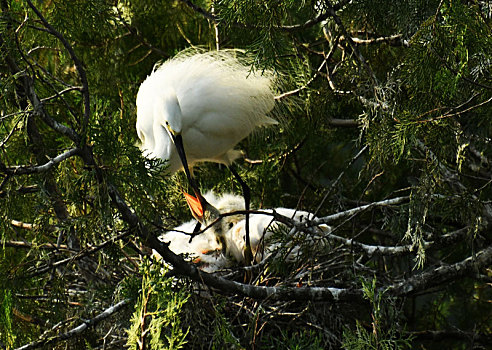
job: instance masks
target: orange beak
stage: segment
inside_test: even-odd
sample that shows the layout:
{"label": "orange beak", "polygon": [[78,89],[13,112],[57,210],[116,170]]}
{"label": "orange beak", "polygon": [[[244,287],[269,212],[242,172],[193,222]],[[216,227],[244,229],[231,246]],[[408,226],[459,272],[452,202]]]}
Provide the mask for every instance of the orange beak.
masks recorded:
{"label": "orange beak", "polygon": [[200,222],[203,218],[204,210],[202,205],[199,199],[183,191],[184,196],[191,211],[193,216]]}

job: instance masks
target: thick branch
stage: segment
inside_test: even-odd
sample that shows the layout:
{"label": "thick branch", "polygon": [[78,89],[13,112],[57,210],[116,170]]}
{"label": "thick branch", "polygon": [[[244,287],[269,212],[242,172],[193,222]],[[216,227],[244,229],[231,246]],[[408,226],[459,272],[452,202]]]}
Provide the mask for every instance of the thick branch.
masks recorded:
{"label": "thick branch", "polygon": [[450,265],[442,266],[415,275],[400,282],[387,287],[390,294],[397,296],[405,296],[417,293],[453,280],[457,280],[467,276],[472,276],[476,274],[476,271],[482,268],[490,266],[492,263],[492,245],[479,252],[474,256],[471,256],[460,262]]}
{"label": "thick branch", "polygon": [[216,288],[222,293],[233,293],[251,297],[257,299],[284,300],[312,300],[337,302],[342,301],[362,301],[362,291],[341,288],[319,287],[315,287],[311,288],[307,287],[296,288],[292,287],[268,287],[248,285],[232,281],[210,274],[198,270],[196,266],[185,262],[182,257],[175,254],[167,247],[169,246],[159,240],[147,230],[138,217],[127,205],[121,197],[115,187],[108,183],[108,192],[123,218],[127,223],[136,228],[139,235],[149,247],[157,251],[163,258],[167,262],[171,264],[176,275],[182,275],[187,276],[197,282],[203,283],[210,287]]}
{"label": "thick branch", "polygon": [[[394,246],[369,245],[354,240],[335,235],[331,233],[323,233],[323,235],[329,239],[337,241],[347,246],[363,252],[370,257],[374,255],[382,256],[386,255],[397,256],[411,253],[414,249],[414,245]],[[453,244],[460,240],[468,231],[470,228],[467,227],[454,231],[440,237],[436,237],[435,241],[423,243],[425,249],[440,247]]]}

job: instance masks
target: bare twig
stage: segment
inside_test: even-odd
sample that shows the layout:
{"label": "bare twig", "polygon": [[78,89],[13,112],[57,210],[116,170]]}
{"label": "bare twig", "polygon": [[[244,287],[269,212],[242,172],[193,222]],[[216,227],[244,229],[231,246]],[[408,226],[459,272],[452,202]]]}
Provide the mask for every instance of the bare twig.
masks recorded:
{"label": "bare twig", "polygon": [[21,221],[15,220],[11,220],[11,225],[16,227],[28,230],[31,230],[37,226],[35,224],[27,223]]}
{"label": "bare twig", "polygon": [[332,192],[335,187],[341,179],[345,173],[346,170],[360,157],[361,157],[364,152],[368,149],[368,145],[366,145],[350,160],[345,168],[345,170],[340,173],[337,178],[331,185],[329,190],[328,190],[319,204],[314,214],[315,215],[317,214],[328,197]]}
{"label": "bare twig", "polygon": [[416,123],[424,123],[431,122],[442,119],[458,116],[469,111],[482,106],[492,101],[492,97],[475,105],[469,107],[463,110],[457,112],[451,113],[448,112],[437,117],[417,121]]}
{"label": "bare twig", "polygon": [[333,126],[345,128],[355,128],[360,126],[360,122],[356,119],[346,119],[332,118],[328,120],[328,124],[329,124]]}
{"label": "bare twig", "polygon": [[81,87],[77,86],[72,86],[74,87],[69,87],[61,91],[57,91],[54,95],[41,99],[41,103],[42,101],[43,103],[53,99],[61,97],[61,95],[71,91],[81,91],[82,89]]}
{"label": "bare twig", "polygon": [[45,172],[49,170],[54,166],[67,159],[78,154],[80,149],[74,148],[59,155],[51,159],[46,163],[41,165],[33,166],[26,166],[6,167],[4,164],[0,163],[0,172],[11,175],[21,175]]}
{"label": "bare twig", "polygon": [[[57,245],[51,243],[41,244],[37,246],[31,242],[17,241],[7,241],[5,242],[1,242],[0,245],[7,247],[18,248],[23,248],[30,249],[36,246],[36,248],[42,249],[53,250],[69,250],[68,246],[64,245],[57,246]],[[23,224],[26,225],[33,225],[31,224]]]}
{"label": "bare twig", "polygon": [[36,266],[35,271],[29,274],[29,277],[34,277],[40,275],[49,271],[54,268],[73,262],[80,260],[85,257],[90,255],[119,240],[129,235],[131,231],[127,231],[109,239],[98,245],[78,252],[74,255],[64,259],[56,261],[57,262],[46,264],[45,266],[37,267]]}
{"label": "bare twig", "polygon": [[378,80],[369,64],[367,62],[364,57],[359,50],[357,46],[354,42],[351,36],[346,29],[340,18],[336,13],[336,9],[335,6],[330,6],[327,13],[331,16],[340,29],[345,39],[352,50],[361,64],[366,70],[373,81],[374,84],[378,85]]}
{"label": "bare twig", "polygon": [[[389,36],[372,38],[370,39],[361,39],[356,37],[352,37],[352,41],[353,40],[355,44],[362,45],[370,45],[375,44],[386,43],[393,46],[403,46],[407,47],[409,46],[409,42],[408,41],[403,39],[401,34],[396,34]],[[340,39],[344,41],[344,38]]]}
{"label": "bare twig", "polygon": [[14,350],[23,350],[34,349],[48,345],[59,341],[68,339],[77,335],[79,335],[90,327],[97,325],[101,321],[111,316],[119,311],[124,307],[130,303],[131,299],[125,299],[106,309],[95,317],[91,319],[87,320],[83,320],[80,325],[68,331],[69,332],[62,333],[52,337],[48,337],[44,339],[39,339],[33,342],[20,347]]}
{"label": "bare twig", "polygon": [[312,77],[302,86],[298,88],[284,93],[274,97],[275,100],[279,100],[286,97],[294,95],[307,88],[311,82],[315,79],[318,74],[322,69],[325,65],[327,61],[325,58],[318,68],[316,73],[314,73]]}
{"label": "bare twig", "polygon": [[382,206],[387,206],[399,204],[409,201],[409,196],[403,196],[372,203],[358,207],[354,208],[341,212],[327,216],[311,220],[308,225],[317,226],[323,224],[327,224],[345,217],[353,216],[354,215],[365,211],[372,208]]}
{"label": "bare twig", "polygon": [[190,0],[178,0],[181,2],[192,9],[196,12],[200,14],[209,20],[214,21],[212,22],[217,22],[218,20],[216,16],[202,8],[196,5]]}
{"label": "bare twig", "polygon": [[290,32],[302,30],[307,29],[325,20],[331,16],[333,16],[333,13],[341,9],[351,2],[351,0],[342,0],[332,6],[328,11],[320,13],[319,15],[314,18],[309,20],[302,24],[293,25],[287,26],[280,26],[276,28],[286,32]]}

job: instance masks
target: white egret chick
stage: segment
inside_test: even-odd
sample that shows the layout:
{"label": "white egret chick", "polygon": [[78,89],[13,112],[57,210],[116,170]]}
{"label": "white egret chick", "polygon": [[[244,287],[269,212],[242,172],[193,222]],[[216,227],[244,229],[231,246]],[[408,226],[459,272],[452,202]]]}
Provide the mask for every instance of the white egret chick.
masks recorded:
{"label": "white egret chick", "polygon": [[[237,51],[232,50],[208,52],[198,52],[186,50],[173,58],[156,67],[140,86],[137,97],[137,117],[136,128],[144,155],[150,158],[158,158],[168,161],[170,174],[183,168],[196,197],[194,202],[190,195],[187,200],[194,216],[200,221],[204,222],[204,215],[210,206],[203,197],[189,168],[200,162],[207,161],[226,164],[242,186],[246,210],[249,210],[250,192],[247,186],[232,166],[232,162],[241,156],[240,150],[233,150],[235,146],[258,126],[277,124],[275,120],[265,115],[274,108],[273,80],[271,72],[267,71],[260,73],[252,72],[249,66],[236,59]],[[248,215],[246,217],[246,240],[249,241]],[[249,243],[245,247],[247,256],[251,256]]]}
{"label": "white egret chick", "polygon": [[[198,234],[190,241],[190,236],[194,234],[194,230],[196,223],[194,220],[187,222],[160,236],[159,239],[164,242],[169,243],[170,250],[177,254],[182,254],[191,259],[202,270],[208,272],[214,272],[231,265],[231,261],[225,257],[227,249],[225,242],[226,241],[225,234],[238,222],[244,219],[244,215],[237,214],[227,216],[202,233]],[[244,210],[244,202],[242,197],[227,193],[219,197],[210,191],[204,194],[204,196],[208,203],[221,213],[227,213],[242,210]],[[160,258],[158,253],[154,251],[154,255]]]}
{"label": "white egret chick", "polygon": [[[212,231],[208,230],[203,233],[199,234],[190,242],[190,236],[193,231],[197,221],[191,220],[165,233],[159,237],[160,240],[169,244],[169,249],[176,254],[183,254],[188,259],[197,264],[200,269],[206,272],[213,272],[227,267],[227,259],[222,253],[222,245],[220,244]],[[153,253],[158,259],[161,256],[155,251]]]}
{"label": "white egret chick", "polygon": [[[238,263],[244,265],[248,265],[247,259],[245,255],[246,237],[246,224],[245,215],[241,214],[234,214],[225,216],[208,230],[204,232],[206,233],[211,230],[221,243],[222,250],[222,254],[234,259]],[[279,247],[279,244],[271,244],[270,239],[274,232],[283,224],[275,221],[273,216],[256,213],[250,215],[250,241],[252,254],[257,264],[268,256]],[[210,191],[204,195],[207,200],[217,211],[219,216],[225,214],[232,213],[244,210],[244,202],[241,197],[230,193],[225,193],[221,195],[217,195]],[[274,211],[281,215],[295,220],[299,222],[305,222],[316,218],[314,214],[304,211],[288,208],[278,208],[274,209],[261,209],[260,211],[267,213],[271,213]],[[293,245],[287,258],[292,259],[296,257],[299,252],[299,247]],[[318,226],[320,232],[330,232],[332,228],[327,225],[323,224]]]}
{"label": "white egret chick", "polygon": [[[272,244],[269,240],[275,231],[283,224],[275,221],[271,215],[255,214],[250,215],[250,241],[253,257],[258,264],[280,246],[277,244]],[[246,244],[245,239],[246,232],[245,227],[245,219],[238,222],[225,234],[226,244],[228,248],[228,253],[239,263],[243,263],[247,260],[244,254]],[[304,222],[316,218],[313,214],[308,212],[287,208],[276,208],[275,211],[279,214],[293,219],[300,222]],[[294,259],[299,253],[299,246],[291,246],[287,259]],[[318,226],[321,232],[330,232],[331,228],[327,225],[323,224]],[[273,209],[262,209],[266,213],[272,213]]]}

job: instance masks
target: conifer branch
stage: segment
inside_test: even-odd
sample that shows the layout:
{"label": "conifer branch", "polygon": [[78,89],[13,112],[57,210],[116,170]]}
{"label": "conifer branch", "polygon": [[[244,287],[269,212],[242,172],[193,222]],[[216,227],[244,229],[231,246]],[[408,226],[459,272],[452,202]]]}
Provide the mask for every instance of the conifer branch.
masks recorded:
{"label": "conifer branch", "polygon": [[[331,16],[340,29],[345,39],[350,47],[354,53],[357,59],[360,63],[365,69],[375,85],[379,85],[378,80],[369,64],[368,63],[365,58],[361,53],[357,46],[353,41],[351,36],[345,27],[342,21],[336,12],[337,10],[335,7],[330,5],[327,13]],[[331,3],[327,0],[325,1],[328,3]]]}
{"label": "conifer branch", "polygon": [[[28,271],[29,277],[33,277],[38,276],[49,271],[53,269],[70,263],[75,262],[93,254],[98,251],[115,242],[129,235],[131,231],[126,231],[114,237],[112,237],[101,243],[95,246],[91,247],[89,246],[87,249],[78,251],[73,255],[67,258],[50,263],[46,264],[46,265],[34,268],[34,272]],[[69,249],[73,250],[70,246]]]}
{"label": "conifer branch", "polygon": [[167,54],[162,50],[156,47],[150,43],[149,42],[138,30],[138,29],[132,26],[126,21],[118,7],[116,6],[116,10],[118,17],[118,18],[123,25],[127,28],[129,32],[133,35],[139,40],[141,44],[145,46],[165,59],[169,58],[169,55]]}
{"label": "conifer branch", "polygon": [[322,22],[333,15],[337,11],[341,9],[351,2],[353,0],[341,0],[332,6],[326,11],[321,13],[314,18],[309,20],[302,24],[291,25],[283,26],[279,26],[275,28],[288,32],[292,32],[311,28],[315,25]]}
{"label": "conifer branch", "polygon": [[[18,90],[18,94],[23,97],[20,102],[22,110],[27,110],[28,106],[28,99],[31,104],[33,109],[30,113],[34,116],[38,116],[49,126],[54,130],[70,139],[77,144],[81,137],[72,129],[52,118],[46,111],[34,88],[34,83],[32,77],[28,75],[25,71],[22,71],[13,58],[9,51],[5,51],[5,60],[13,77],[17,76],[20,83],[16,86],[16,90]],[[0,35],[0,47],[3,43],[3,37]]]}
{"label": "conifer branch", "polygon": [[421,339],[429,339],[437,343],[443,341],[448,341],[451,339],[461,340],[473,343],[473,342],[477,342],[485,344],[492,344],[492,334],[488,333],[480,333],[473,331],[474,332],[459,330],[461,329],[447,329],[445,330],[430,330],[411,332],[410,334],[414,337]]}
{"label": "conifer branch", "polygon": [[[465,185],[461,184],[459,173],[454,170],[450,169],[442,163],[432,150],[427,147],[423,142],[417,139],[416,141],[416,145],[419,150],[427,156],[437,165],[439,170],[443,176],[444,180],[455,186],[460,193],[465,193],[468,191]],[[488,219],[486,220],[492,221],[492,204],[485,203],[483,207],[483,215]],[[479,201],[479,198],[475,194],[471,194],[471,198],[474,200]]]}

